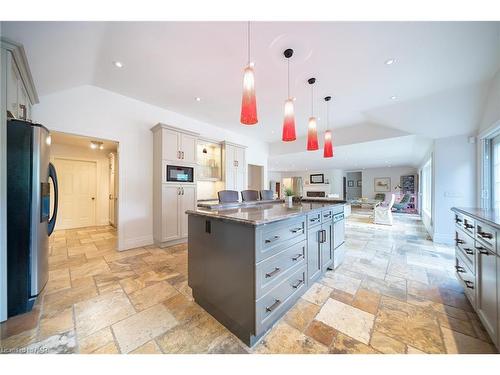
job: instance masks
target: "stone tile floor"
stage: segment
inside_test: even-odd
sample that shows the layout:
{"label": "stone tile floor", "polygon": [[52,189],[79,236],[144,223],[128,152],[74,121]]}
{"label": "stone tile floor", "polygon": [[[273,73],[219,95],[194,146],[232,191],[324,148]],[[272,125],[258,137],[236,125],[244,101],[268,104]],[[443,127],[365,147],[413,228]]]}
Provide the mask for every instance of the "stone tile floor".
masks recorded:
{"label": "stone tile floor", "polygon": [[359,210],[353,212],[346,224],[346,241],[347,253],[345,261],[337,270],[329,272],[309,289],[295,305],[254,348],[249,349],[193,301],[187,282],[187,250],[185,244],[163,249],[152,246],[121,252],[116,251],[116,233],[112,227],[98,227],[57,231],[51,238],[49,282],[32,312],[8,320],[1,325],[0,352],[61,353],[350,353],[497,353],[454,276],[454,251],[452,247],[436,245],[429,241],[421,221],[414,215],[396,215],[394,227],[378,226],[370,223],[369,212]]}

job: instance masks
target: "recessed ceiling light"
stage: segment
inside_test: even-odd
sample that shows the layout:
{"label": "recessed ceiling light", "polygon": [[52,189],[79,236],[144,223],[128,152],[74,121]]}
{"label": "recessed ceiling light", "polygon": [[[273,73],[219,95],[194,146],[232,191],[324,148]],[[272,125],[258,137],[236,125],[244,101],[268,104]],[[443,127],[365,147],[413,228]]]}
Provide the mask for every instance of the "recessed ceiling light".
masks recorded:
{"label": "recessed ceiling light", "polygon": [[396,100],[397,98],[398,97],[394,95],[389,98],[392,100]]}
{"label": "recessed ceiling light", "polygon": [[113,65],[118,68],[122,68],[123,67],[123,63],[119,61],[115,61],[114,60]]}
{"label": "recessed ceiling light", "polygon": [[195,97],[195,100],[198,102],[202,101],[201,100],[201,98],[199,97]]}
{"label": "recessed ceiling light", "polygon": [[385,61],[386,66],[387,65],[391,65],[395,63],[396,61],[396,59],[392,58],[391,58]]}

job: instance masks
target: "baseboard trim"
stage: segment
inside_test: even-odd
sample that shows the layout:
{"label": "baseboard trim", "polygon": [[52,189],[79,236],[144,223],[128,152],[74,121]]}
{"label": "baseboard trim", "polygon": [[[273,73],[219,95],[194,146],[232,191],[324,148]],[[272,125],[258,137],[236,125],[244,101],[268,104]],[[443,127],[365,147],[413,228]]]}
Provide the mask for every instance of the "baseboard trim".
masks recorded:
{"label": "baseboard trim", "polygon": [[432,237],[434,242],[440,244],[454,245],[454,238],[452,234],[446,234],[438,233],[434,233],[434,234]]}
{"label": "baseboard trim", "polygon": [[139,247],[151,245],[153,244],[153,237],[152,235],[148,235],[146,236],[138,237],[134,238],[124,239],[122,248],[119,249],[119,251],[127,250]]}

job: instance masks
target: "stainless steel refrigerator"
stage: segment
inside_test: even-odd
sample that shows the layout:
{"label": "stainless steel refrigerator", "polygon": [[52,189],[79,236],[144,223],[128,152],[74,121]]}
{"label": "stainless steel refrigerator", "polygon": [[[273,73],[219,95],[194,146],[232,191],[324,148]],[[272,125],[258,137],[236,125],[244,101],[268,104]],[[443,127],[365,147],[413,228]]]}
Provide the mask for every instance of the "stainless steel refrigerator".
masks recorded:
{"label": "stainless steel refrigerator", "polygon": [[[54,229],[57,215],[58,201],[57,176],[54,166],[49,162],[51,138],[49,130],[42,125],[20,120],[10,119],[7,123],[7,308],[9,317],[30,311],[37,297],[48,281],[48,271],[49,237]],[[50,188],[49,179],[52,179],[54,191],[54,209],[50,218]]]}

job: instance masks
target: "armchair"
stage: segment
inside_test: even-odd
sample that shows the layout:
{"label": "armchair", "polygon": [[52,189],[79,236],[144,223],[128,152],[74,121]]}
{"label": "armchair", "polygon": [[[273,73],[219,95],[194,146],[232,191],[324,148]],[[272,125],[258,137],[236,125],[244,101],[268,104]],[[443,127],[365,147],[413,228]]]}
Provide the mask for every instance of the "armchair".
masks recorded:
{"label": "armchair", "polygon": [[392,208],[394,204],[395,199],[395,195],[393,194],[392,193],[391,199],[388,205],[386,206],[381,206],[379,205],[374,208],[374,221],[372,221],[376,224],[389,225],[393,225],[393,221]]}
{"label": "armchair", "polygon": [[394,208],[398,211],[402,211],[407,208],[411,198],[410,194],[406,193],[402,198],[400,202],[394,204]]}

